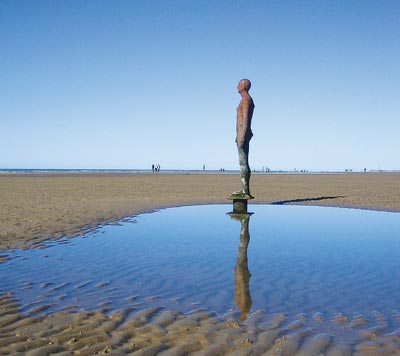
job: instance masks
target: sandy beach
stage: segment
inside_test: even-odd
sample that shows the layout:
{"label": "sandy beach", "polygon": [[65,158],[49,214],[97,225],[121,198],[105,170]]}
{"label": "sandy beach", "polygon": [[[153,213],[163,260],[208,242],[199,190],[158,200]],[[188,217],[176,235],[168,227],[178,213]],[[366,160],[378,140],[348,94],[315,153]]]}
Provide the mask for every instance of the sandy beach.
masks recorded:
{"label": "sandy beach", "polygon": [[[64,311],[45,316],[42,307],[32,308],[28,314],[22,314],[18,302],[10,292],[0,288],[0,355],[88,355],[99,354],[122,355],[132,354],[147,355],[222,355],[226,354],[239,355],[400,355],[400,327],[394,332],[388,332],[387,317],[376,312],[372,321],[359,316],[337,315],[334,320],[324,320],[322,315],[305,316],[299,314],[296,320],[288,320],[286,315],[277,314],[268,316],[268,322],[259,323],[262,311],[254,311],[244,323],[235,319],[232,315],[218,316],[206,310],[199,309],[185,315],[180,312],[150,307],[144,310],[131,305],[125,309],[109,313],[105,307],[95,311]],[[44,240],[79,236],[102,225],[111,224],[125,218],[167,207],[203,204],[227,204],[229,194],[238,189],[239,175],[224,174],[66,173],[38,174],[0,174],[0,250],[6,259],[7,250],[35,248]],[[254,204],[289,204],[327,206],[400,212],[400,174],[378,173],[352,174],[254,174],[251,183]],[[336,327],[343,337],[341,342],[337,342],[327,333],[325,324]],[[356,343],[346,343],[346,334],[350,331],[359,335]],[[393,311],[391,318],[400,322],[400,312]],[[313,323],[313,330],[308,325],[307,320]]]}
{"label": "sandy beach", "polygon": [[[229,204],[228,195],[239,188],[239,177],[234,174],[132,174],[111,173],[73,174],[54,173],[52,174],[4,174],[0,176],[0,250],[20,248],[28,248],[48,239],[56,239],[63,236],[72,237],[83,233],[100,225],[114,222],[127,217],[167,207],[203,204]],[[255,197],[250,204],[290,204],[330,206],[400,212],[400,174],[369,173],[361,174],[270,174],[254,174],[251,181],[252,193]]]}
{"label": "sandy beach", "polygon": [[[54,173],[52,174],[0,174],[0,250],[31,247],[45,240],[76,236],[100,225],[111,223],[127,217],[167,207],[203,204],[229,204],[228,196],[239,187],[239,176],[234,174],[175,174],[81,173],[73,174]],[[251,204],[292,204],[341,207],[400,212],[400,174],[376,173],[354,174],[254,174],[251,181],[252,193],[255,197]]]}

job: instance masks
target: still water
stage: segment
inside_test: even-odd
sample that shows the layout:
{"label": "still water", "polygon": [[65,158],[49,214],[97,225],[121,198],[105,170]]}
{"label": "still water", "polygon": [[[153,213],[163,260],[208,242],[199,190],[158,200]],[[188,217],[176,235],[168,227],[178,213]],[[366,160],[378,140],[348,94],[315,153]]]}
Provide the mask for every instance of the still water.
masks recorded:
{"label": "still water", "polygon": [[347,209],[291,206],[249,205],[250,215],[228,215],[231,205],[209,205],[165,209],[154,213],[139,215],[134,221],[103,227],[85,237],[49,243],[48,248],[13,252],[8,261],[0,264],[0,290],[13,292],[24,312],[39,311],[49,313],[64,309],[73,310],[103,308],[110,311],[131,306],[142,308],[159,305],[185,312],[198,308],[204,308],[222,314],[235,311],[238,318],[244,320],[248,313],[261,309],[268,313],[287,313],[292,315],[321,313],[331,320],[337,313],[370,315],[376,311],[389,315],[396,314],[400,306],[399,286],[400,282],[400,214]]}

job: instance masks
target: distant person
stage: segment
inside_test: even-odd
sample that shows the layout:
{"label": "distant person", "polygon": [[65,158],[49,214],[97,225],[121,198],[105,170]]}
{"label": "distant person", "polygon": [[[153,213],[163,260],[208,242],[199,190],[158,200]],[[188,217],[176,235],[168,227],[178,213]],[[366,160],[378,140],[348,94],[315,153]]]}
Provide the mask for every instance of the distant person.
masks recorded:
{"label": "distant person", "polygon": [[254,108],[255,106],[251,97],[248,92],[250,90],[251,84],[250,80],[246,79],[242,79],[239,83],[237,89],[242,98],[237,109],[237,122],[236,129],[237,133],[236,142],[238,150],[240,170],[240,174],[242,185],[242,189],[232,195],[251,197],[249,185],[250,181],[251,172],[248,161],[249,149],[249,143],[253,135],[251,128],[251,124]]}
{"label": "distant person", "polygon": [[156,165],[152,164],[152,172],[155,172],[155,166]]}

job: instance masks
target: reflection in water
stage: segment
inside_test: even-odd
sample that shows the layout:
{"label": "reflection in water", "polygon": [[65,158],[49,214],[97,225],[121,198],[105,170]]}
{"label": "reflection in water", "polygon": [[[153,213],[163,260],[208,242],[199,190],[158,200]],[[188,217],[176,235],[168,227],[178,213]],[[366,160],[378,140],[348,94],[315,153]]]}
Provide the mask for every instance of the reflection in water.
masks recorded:
{"label": "reflection in water", "polygon": [[238,256],[235,268],[235,302],[240,312],[239,320],[242,321],[246,320],[252,305],[249,283],[250,282],[251,274],[248,269],[248,264],[247,251],[250,239],[249,228],[249,222],[251,214],[247,213],[243,214],[229,213],[231,218],[241,223],[240,242],[238,252]]}
{"label": "reflection in water", "polygon": [[237,317],[260,309],[267,311],[266,318],[277,313],[284,313],[290,317],[303,313],[314,315],[324,314],[327,321],[342,313],[344,320],[352,315],[359,314],[375,318],[370,312],[378,310],[392,320],[390,331],[399,330],[400,282],[399,254],[400,246],[400,214],[346,209],[253,204],[250,209],[257,213],[251,216],[251,246],[248,237],[249,224],[248,217],[232,219],[225,214],[233,205],[211,205],[166,209],[153,214],[144,214],[137,218],[138,224],[126,223],[104,227],[84,238],[63,240],[47,249],[10,252],[10,260],[0,263],[0,290],[12,292],[19,301],[22,313],[30,313],[32,308],[39,310],[38,315],[55,312],[63,308],[72,308],[93,310],[107,306],[110,313],[127,307],[142,309],[161,306],[184,313],[192,311],[194,302],[221,315],[235,308]]}

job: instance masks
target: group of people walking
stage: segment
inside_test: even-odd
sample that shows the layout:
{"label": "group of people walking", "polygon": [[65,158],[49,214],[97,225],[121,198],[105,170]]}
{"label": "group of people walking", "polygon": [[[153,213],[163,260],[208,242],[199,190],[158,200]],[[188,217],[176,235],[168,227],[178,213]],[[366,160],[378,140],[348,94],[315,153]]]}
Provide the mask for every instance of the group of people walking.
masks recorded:
{"label": "group of people walking", "polygon": [[160,164],[152,164],[152,171],[155,172],[159,172],[160,170]]}

